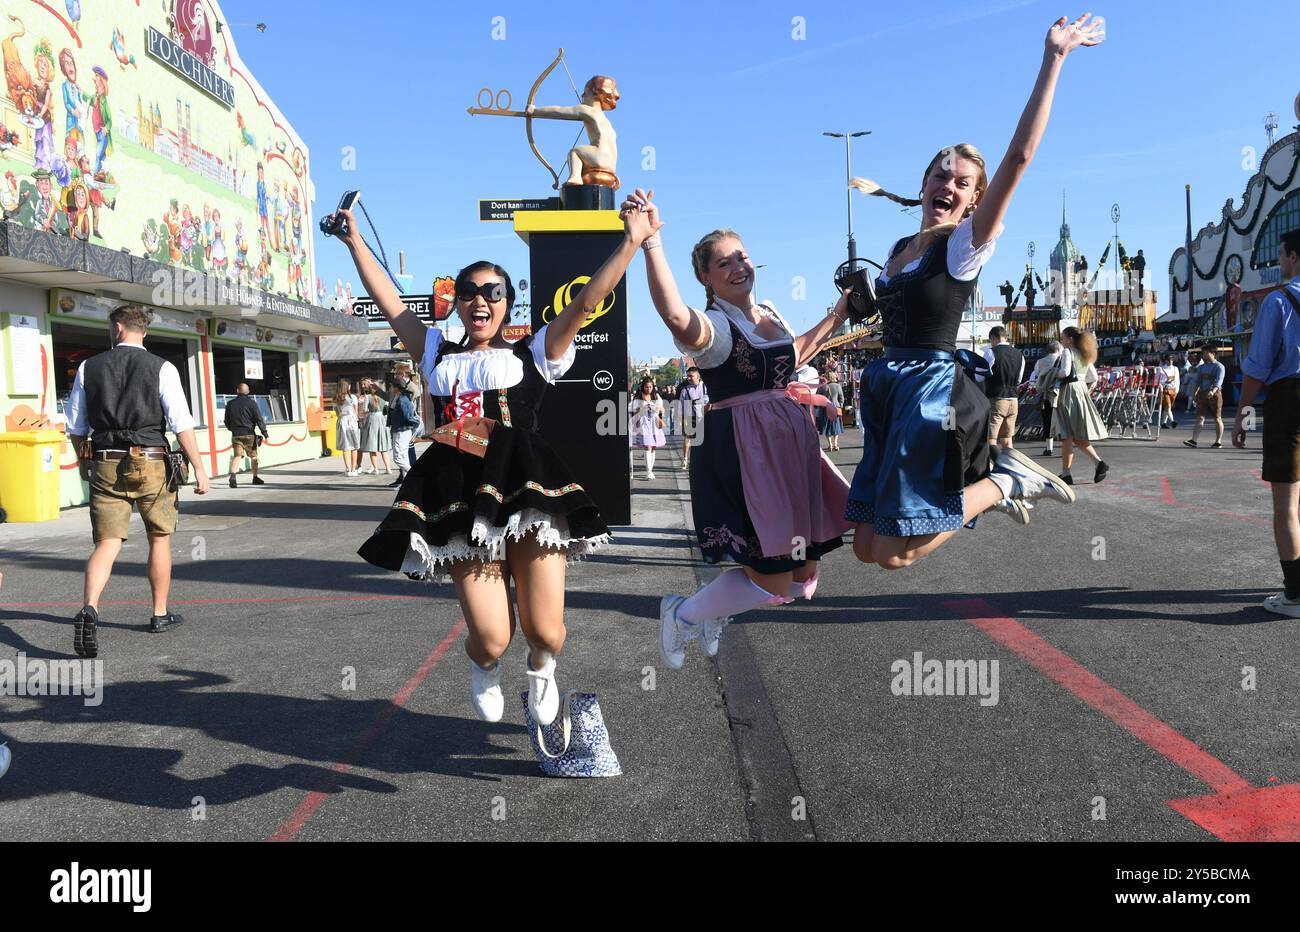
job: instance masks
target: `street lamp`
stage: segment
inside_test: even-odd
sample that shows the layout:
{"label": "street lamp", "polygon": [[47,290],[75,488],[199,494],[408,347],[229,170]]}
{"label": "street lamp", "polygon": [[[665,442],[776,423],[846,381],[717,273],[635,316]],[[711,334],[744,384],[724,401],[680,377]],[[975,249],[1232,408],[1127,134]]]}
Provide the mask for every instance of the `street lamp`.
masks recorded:
{"label": "street lamp", "polygon": [[852,179],[851,160],[851,139],[863,136],[869,135],[871,131],[848,132],[850,133],[822,132],[824,136],[835,138],[844,138],[846,147],[846,195],[848,226],[848,258],[851,265],[856,259],[856,245],[853,233],[852,192],[847,183]]}

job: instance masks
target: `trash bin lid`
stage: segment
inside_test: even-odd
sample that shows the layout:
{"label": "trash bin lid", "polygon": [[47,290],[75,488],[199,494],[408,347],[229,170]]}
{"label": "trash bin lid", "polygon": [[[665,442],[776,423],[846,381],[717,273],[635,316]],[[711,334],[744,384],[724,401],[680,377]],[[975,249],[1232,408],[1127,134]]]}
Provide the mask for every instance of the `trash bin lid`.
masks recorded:
{"label": "trash bin lid", "polygon": [[0,433],[0,444],[8,443],[15,444],[33,445],[60,444],[67,440],[67,435],[60,431],[50,430],[37,430],[33,431],[9,432]]}

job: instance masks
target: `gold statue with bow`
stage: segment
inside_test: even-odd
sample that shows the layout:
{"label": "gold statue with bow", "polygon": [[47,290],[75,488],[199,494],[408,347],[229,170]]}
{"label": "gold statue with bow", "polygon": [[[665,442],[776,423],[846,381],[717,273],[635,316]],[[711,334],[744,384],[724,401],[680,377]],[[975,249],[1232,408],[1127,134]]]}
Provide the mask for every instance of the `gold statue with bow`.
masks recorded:
{"label": "gold statue with bow", "polygon": [[[568,185],[593,185],[617,190],[620,185],[616,172],[617,156],[616,134],[605,113],[614,110],[620,97],[615,79],[601,75],[592,76],[580,94],[564,61],[564,51],[561,47],[557,56],[532,84],[524,110],[513,110],[510,92],[504,89],[495,93],[487,87],[480,90],[477,100],[478,106],[468,108],[468,114],[519,117],[525,118],[526,134],[532,152],[553,177],[553,190],[561,188],[559,175],[541,153],[533,139],[533,118],[580,121],[587,136],[588,144],[578,145],[576,139],[567,156]],[[542,83],[557,65],[563,65],[578,102],[575,106],[535,106],[535,98]]]}

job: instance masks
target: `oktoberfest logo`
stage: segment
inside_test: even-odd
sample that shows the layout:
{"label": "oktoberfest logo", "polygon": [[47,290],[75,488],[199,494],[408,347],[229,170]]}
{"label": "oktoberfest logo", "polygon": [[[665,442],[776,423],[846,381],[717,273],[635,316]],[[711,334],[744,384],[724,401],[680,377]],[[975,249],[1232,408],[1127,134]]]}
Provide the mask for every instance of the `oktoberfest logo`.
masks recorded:
{"label": "oktoberfest logo", "polygon": [[[563,308],[567,307],[574,296],[591,280],[591,276],[582,275],[575,278],[556,289],[551,303],[542,312],[542,323],[548,323],[555,319]],[[615,301],[615,296],[612,291],[588,316],[580,329],[584,329],[588,327],[597,319],[607,313],[613,308]]]}

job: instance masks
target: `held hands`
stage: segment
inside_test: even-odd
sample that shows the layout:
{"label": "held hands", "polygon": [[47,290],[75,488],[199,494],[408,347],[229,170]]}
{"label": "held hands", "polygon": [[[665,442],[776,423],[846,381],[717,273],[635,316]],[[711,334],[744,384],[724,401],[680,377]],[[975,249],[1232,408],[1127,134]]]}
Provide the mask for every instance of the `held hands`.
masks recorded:
{"label": "held hands", "polygon": [[1105,20],[1099,16],[1089,22],[1092,13],[1086,13],[1070,24],[1066,18],[1062,17],[1055,22],[1049,30],[1045,42],[1046,52],[1063,58],[1071,51],[1080,46],[1093,46],[1101,44],[1105,38]]}
{"label": "held hands", "polygon": [[660,219],[657,206],[653,202],[653,190],[646,192],[638,187],[634,193],[629,195],[620,207],[620,217],[625,223],[625,233],[634,244],[639,246],[647,239],[657,234],[664,224]]}

